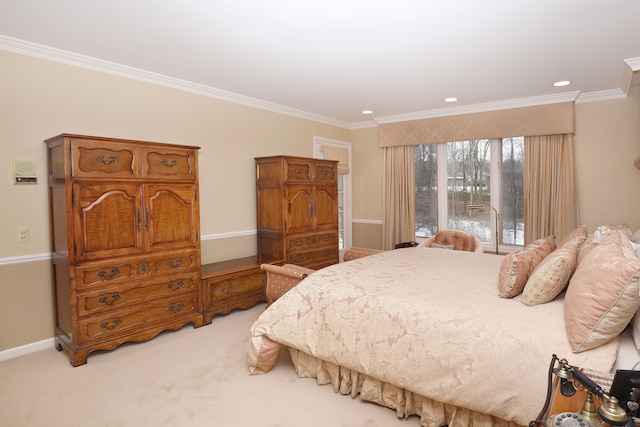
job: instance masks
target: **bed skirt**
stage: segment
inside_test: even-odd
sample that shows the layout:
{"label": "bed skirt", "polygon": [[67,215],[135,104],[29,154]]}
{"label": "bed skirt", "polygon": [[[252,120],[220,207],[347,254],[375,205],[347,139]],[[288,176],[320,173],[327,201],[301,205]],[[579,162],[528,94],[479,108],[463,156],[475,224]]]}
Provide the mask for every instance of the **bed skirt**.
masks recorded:
{"label": "bed skirt", "polygon": [[451,427],[521,427],[521,425],[489,415],[442,403],[376,379],[353,370],[336,365],[316,358],[294,348],[288,348],[297,375],[302,378],[316,378],[318,385],[332,384],[335,392],[355,398],[359,395],[361,400],[372,402],[395,410],[398,417],[405,418],[414,415],[419,416],[423,427],[439,427],[447,425]]}

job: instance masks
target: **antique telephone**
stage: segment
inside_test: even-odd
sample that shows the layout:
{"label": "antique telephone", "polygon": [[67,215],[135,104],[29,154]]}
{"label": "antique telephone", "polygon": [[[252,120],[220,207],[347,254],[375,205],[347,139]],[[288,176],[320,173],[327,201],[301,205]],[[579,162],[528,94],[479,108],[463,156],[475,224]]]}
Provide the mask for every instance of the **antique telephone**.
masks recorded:
{"label": "antique telephone", "polygon": [[[567,359],[559,359],[553,354],[552,371],[560,380],[560,393],[565,396],[573,396],[577,390],[586,390],[586,397],[582,409],[579,413],[564,413],[552,415],[547,422],[547,426],[569,427],[576,426],[603,426],[602,421],[612,426],[623,426],[634,427],[635,424],[632,417],[620,406],[617,398],[607,392],[579,369],[568,364]],[[594,399],[594,394],[600,399],[601,404],[597,411]],[[557,360],[559,365],[553,368]]]}

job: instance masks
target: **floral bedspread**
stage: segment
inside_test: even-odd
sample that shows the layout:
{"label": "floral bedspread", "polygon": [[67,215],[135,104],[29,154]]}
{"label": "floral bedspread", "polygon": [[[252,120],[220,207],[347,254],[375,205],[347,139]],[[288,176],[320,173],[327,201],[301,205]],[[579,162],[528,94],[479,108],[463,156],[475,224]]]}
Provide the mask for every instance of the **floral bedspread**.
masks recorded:
{"label": "floral bedspread", "polygon": [[595,349],[577,355],[571,352],[565,331],[562,296],[547,304],[531,307],[522,304],[519,297],[508,299],[498,297],[498,273],[503,256],[418,247],[389,251],[324,268],[312,274],[268,308],[252,326],[248,360],[251,374],[265,373],[274,365],[282,345],[300,350],[317,358],[354,370],[429,398],[525,425],[536,417],[545,401],[548,369],[552,354],[567,358],[570,364],[603,372],[610,372],[618,349],[617,339]]}

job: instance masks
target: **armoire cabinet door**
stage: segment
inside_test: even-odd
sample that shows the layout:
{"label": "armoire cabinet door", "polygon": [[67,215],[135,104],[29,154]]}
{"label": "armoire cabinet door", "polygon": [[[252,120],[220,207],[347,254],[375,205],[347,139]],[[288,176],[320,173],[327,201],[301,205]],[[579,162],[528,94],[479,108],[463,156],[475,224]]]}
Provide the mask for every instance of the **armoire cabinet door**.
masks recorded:
{"label": "armoire cabinet door", "polygon": [[286,215],[285,219],[286,229],[286,233],[295,233],[312,231],[314,223],[313,218],[313,191],[311,186],[305,185],[288,185],[285,190],[286,206]]}
{"label": "armoire cabinet door", "polygon": [[338,224],[338,200],[336,186],[316,186],[314,193],[314,201],[315,205],[314,214],[314,230],[336,229]]}
{"label": "armoire cabinet door", "polygon": [[74,183],[73,188],[73,208],[76,213],[74,217],[75,245],[75,256],[78,261],[141,253],[144,249],[142,234],[141,213],[141,198],[140,185],[135,183],[103,184]]}
{"label": "armoire cabinet door", "polygon": [[183,247],[190,244],[197,244],[199,237],[198,233],[199,227],[199,212],[197,206],[197,187],[190,184],[181,185],[177,184],[149,184],[144,186],[144,228],[146,232],[146,244],[148,250],[167,249],[174,247]]}

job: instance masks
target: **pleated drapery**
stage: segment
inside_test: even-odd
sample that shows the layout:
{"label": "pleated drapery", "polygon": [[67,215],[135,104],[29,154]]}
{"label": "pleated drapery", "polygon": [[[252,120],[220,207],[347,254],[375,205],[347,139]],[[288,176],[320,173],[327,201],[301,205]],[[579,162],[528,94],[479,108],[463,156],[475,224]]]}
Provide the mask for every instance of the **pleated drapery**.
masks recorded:
{"label": "pleated drapery", "polygon": [[524,214],[525,229],[524,240],[525,245],[541,237],[553,235],[559,240],[571,231],[577,227],[579,218],[574,162],[573,135],[553,135],[525,137],[524,150],[525,165],[524,170],[524,189],[525,193]]}
{"label": "pleated drapery", "polygon": [[384,222],[383,233],[383,249],[388,250],[393,249],[395,244],[415,240],[415,171],[414,146],[385,147],[383,156],[384,166],[383,207]]}

